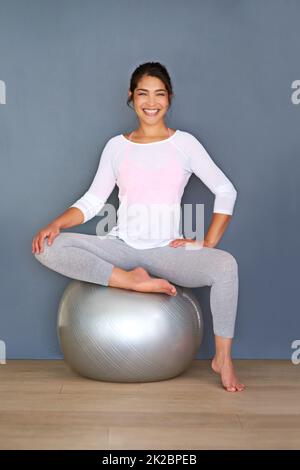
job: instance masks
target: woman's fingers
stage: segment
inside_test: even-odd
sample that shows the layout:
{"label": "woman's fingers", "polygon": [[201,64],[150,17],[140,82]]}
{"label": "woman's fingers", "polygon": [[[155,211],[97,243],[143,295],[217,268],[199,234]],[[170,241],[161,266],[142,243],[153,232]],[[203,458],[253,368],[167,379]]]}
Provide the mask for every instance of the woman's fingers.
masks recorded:
{"label": "woman's fingers", "polygon": [[37,242],[38,246],[38,252],[41,252],[42,244],[42,236],[41,234],[38,238],[38,244]]}
{"label": "woman's fingers", "polygon": [[38,240],[38,236],[37,235],[34,239],[34,252],[38,252],[38,243],[37,245]]}
{"label": "woman's fingers", "polygon": [[174,247],[183,246],[189,241],[186,239],[176,239],[171,242],[170,242],[169,246]]}
{"label": "woman's fingers", "polygon": [[43,252],[44,246],[44,241],[47,237],[48,239],[48,245],[52,244],[56,236],[60,233],[60,229],[59,229],[55,226],[50,225],[40,230],[35,236],[32,241],[32,252],[34,253],[38,253]]}
{"label": "woman's fingers", "polygon": [[43,232],[43,233],[40,238],[40,251],[43,252],[44,246],[44,241],[48,236],[49,232]]}
{"label": "woman's fingers", "polygon": [[32,250],[33,254],[34,252],[38,253],[43,252],[44,246],[44,242],[46,243],[45,239],[48,238],[48,245],[52,245],[53,242],[55,238],[60,232],[60,230],[50,228],[50,229],[40,231],[34,238],[32,242]]}
{"label": "woman's fingers", "polygon": [[48,237],[48,245],[51,245],[52,244],[54,240],[57,235],[57,233],[51,232],[49,236]]}
{"label": "woman's fingers", "polygon": [[203,247],[204,245],[204,240],[198,241],[200,240],[188,239],[176,239],[169,243],[169,246],[174,247],[184,246],[188,246]]}
{"label": "woman's fingers", "polygon": [[45,233],[43,232],[41,232],[38,237],[37,240],[37,250],[38,250],[37,252],[39,253],[43,251],[43,242],[45,235]]}

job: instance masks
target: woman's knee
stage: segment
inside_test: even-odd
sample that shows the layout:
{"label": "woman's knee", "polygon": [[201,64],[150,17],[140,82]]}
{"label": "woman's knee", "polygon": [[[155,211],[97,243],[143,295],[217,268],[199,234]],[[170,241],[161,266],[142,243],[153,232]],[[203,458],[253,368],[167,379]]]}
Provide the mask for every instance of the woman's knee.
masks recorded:
{"label": "woman's knee", "polygon": [[38,253],[34,253],[35,258],[40,262],[45,265],[49,264],[50,260],[57,256],[58,249],[62,248],[62,247],[66,246],[69,238],[67,233],[60,233],[53,241],[51,245],[48,244],[48,238],[44,239],[43,244],[43,251],[42,251]]}
{"label": "woman's knee", "polygon": [[232,254],[225,250],[219,250],[220,254],[219,266],[221,271],[224,273],[229,273],[231,272],[237,274],[238,270],[238,264],[236,259]]}
{"label": "woman's knee", "polygon": [[49,263],[49,259],[51,259],[53,250],[52,248],[53,248],[52,246],[48,246],[48,242],[44,242],[43,251],[38,252],[40,253],[35,252],[34,255],[35,259],[44,265],[48,265]]}

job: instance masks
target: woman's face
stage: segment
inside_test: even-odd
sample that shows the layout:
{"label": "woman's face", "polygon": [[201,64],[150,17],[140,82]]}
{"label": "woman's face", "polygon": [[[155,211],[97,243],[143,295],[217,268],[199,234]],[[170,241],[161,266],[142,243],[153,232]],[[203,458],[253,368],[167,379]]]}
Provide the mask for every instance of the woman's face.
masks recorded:
{"label": "woman's face", "polygon": [[[138,83],[133,95],[133,105],[139,119],[141,121],[148,125],[159,124],[168,110],[169,104],[168,92],[163,82],[159,78],[150,76],[144,76]],[[131,96],[131,92],[129,91],[129,96]]]}

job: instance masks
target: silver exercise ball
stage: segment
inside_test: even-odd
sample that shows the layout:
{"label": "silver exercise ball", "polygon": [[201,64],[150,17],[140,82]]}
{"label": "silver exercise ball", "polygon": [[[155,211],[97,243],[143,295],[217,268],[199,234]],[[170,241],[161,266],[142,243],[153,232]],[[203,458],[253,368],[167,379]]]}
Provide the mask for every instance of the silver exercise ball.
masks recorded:
{"label": "silver exercise ball", "polygon": [[164,380],[177,376],[187,369],[195,357],[203,337],[203,316],[197,300],[190,289],[176,286],[177,296],[160,293],[144,293],[80,281],[72,280],[65,290],[59,304],[57,326],[60,344],[65,360],[74,371],[87,378],[111,382],[147,382]]}

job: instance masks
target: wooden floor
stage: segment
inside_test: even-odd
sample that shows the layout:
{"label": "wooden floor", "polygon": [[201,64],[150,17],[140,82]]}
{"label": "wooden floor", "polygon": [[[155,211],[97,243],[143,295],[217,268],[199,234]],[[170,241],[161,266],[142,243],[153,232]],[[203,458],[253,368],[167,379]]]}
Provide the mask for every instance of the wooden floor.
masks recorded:
{"label": "wooden floor", "polygon": [[290,361],[240,360],[234,361],[241,379],[247,386],[247,390],[239,393],[226,392],[220,385],[218,376],[209,370],[210,361],[196,360],[188,370],[180,376],[166,381],[138,384],[119,384],[89,380],[75,375],[63,361],[29,360],[11,360],[0,366],[0,449],[175,449],[300,449],[300,365],[293,365]]}

